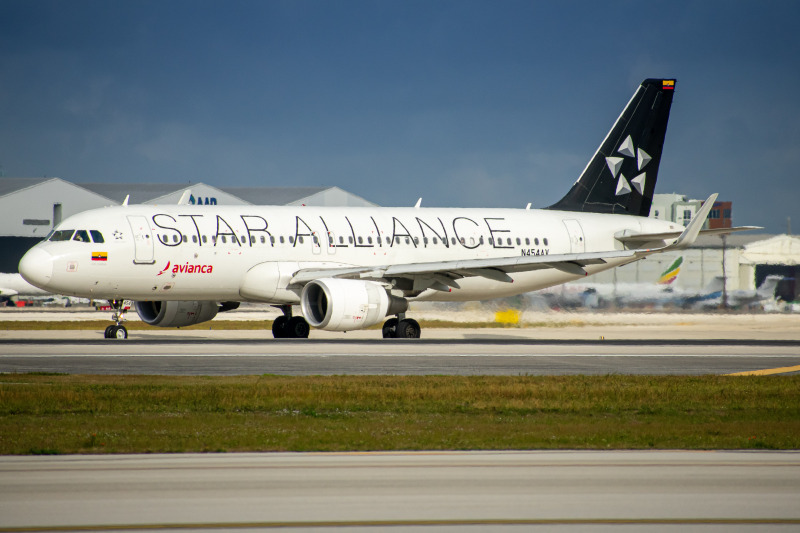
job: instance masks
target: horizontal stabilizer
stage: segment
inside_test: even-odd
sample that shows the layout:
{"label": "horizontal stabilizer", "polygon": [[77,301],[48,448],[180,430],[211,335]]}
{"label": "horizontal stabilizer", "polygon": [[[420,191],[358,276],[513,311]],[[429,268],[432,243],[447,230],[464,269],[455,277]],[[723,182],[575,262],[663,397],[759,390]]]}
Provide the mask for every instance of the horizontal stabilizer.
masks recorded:
{"label": "horizontal stabilizer", "polygon": [[[674,239],[680,236],[682,232],[674,231],[675,232],[652,233],[631,233],[625,232],[615,236],[616,240],[626,245],[635,246],[650,242]],[[763,227],[755,226],[740,226],[731,228],[719,228],[703,230],[699,231],[699,236],[726,235],[738,232],[758,230],[763,229]]]}

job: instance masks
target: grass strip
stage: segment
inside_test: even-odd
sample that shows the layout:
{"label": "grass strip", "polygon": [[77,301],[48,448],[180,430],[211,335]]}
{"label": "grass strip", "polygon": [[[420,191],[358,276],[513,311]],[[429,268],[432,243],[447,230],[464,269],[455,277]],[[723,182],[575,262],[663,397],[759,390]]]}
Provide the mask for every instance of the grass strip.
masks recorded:
{"label": "grass strip", "polygon": [[135,453],[160,452],[432,450],[590,449],[800,449],[800,376],[761,377],[541,376],[498,377],[486,376],[303,376],[170,377],[1,374],[0,379],[0,454]]}

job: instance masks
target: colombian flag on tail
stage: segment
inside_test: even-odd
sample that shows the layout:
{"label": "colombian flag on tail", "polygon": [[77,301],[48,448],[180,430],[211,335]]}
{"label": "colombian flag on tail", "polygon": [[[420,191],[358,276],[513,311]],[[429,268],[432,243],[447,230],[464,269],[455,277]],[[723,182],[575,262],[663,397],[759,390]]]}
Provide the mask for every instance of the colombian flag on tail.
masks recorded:
{"label": "colombian flag on tail", "polygon": [[662,83],[662,89],[665,90],[674,90],[675,82],[675,80],[663,80]]}

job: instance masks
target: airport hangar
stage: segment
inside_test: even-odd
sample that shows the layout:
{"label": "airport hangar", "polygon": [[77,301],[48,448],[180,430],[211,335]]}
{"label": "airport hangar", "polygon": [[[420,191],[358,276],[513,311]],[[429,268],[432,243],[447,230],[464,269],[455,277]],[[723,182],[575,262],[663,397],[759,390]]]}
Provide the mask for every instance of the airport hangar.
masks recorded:
{"label": "airport hangar", "polygon": [[190,192],[189,203],[197,205],[283,205],[334,206],[373,206],[377,205],[338,187],[226,187],[218,188],[202,183],[74,183],[58,178],[0,178],[0,272],[17,273],[19,261],[26,251],[42,239],[62,220],[74,214],[91,209],[121,205],[129,195],[128,204],[177,204],[186,191]]}
{"label": "airport hangar", "polygon": [[[128,195],[130,204],[176,204],[186,191],[190,191],[189,203],[200,205],[281,205],[342,206],[373,206],[377,205],[337,187],[215,187],[202,183],[76,183],[57,178],[0,178],[0,272],[18,272],[18,261],[26,251],[49,233],[52,227],[68,216],[90,209],[122,204]],[[768,274],[779,274],[789,278],[779,285],[778,292],[784,301],[797,301],[800,288],[800,238],[789,235],[769,235],[747,232],[730,235],[724,239],[718,236],[700,237],[693,247],[685,251],[662,254],[593,276],[592,281],[601,283],[626,282],[655,282],[663,271],[680,256],[684,258],[680,274],[675,283],[677,287],[701,290],[717,276],[725,276],[727,290],[751,290],[758,286]],[[656,194],[650,216],[687,224],[703,203],[677,194]],[[730,227],[732,206],[730,202],[716,202],[706,227]]]}

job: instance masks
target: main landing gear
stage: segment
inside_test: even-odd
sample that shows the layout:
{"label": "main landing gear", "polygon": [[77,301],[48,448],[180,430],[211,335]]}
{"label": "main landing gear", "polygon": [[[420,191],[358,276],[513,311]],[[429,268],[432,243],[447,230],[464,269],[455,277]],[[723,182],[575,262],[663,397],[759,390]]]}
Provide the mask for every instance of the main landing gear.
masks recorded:
{"label": "main landing gear", "polygon": [[292,305],[283,305],[277,306],[284,314],[276,318],[273,323],[272,330],[274,338],[308,338],[310,330],[310,326],[303,316],[292,317]]}
{"label": "main landing gear", "polygon": [[419,324],[415,319],[405,318],[405,313],[401,313],[395,318],[391,318],[385,322],[382,328],[383,338],[397,338],[418,339],[421,335],[421,328]]}
{"label": "main landing gear", "polygon": [[128,333],[126,328],[121,324],[124,320],[125,309],[123,300],[113,300],[109,302],[114,310],[114,313],[111,319],[115,321],[115,325],[109,325],[105,330],[104,337],[107,339],[118,339],[123,340],[128,338]]}

